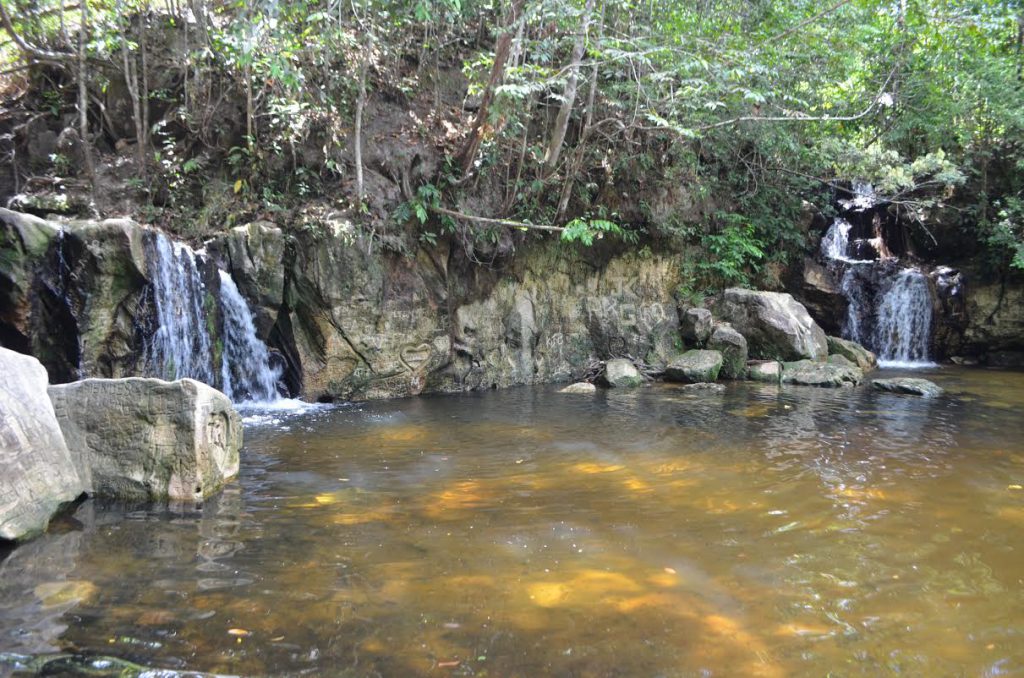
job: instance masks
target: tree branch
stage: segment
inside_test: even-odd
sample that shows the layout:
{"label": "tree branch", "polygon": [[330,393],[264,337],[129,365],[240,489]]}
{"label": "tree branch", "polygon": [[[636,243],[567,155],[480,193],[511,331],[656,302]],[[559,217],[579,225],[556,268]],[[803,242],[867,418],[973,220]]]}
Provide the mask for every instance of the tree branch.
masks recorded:
{"label": "tree branch", "polygon": [[21,37],[17,32],[14,27],[10,17],[2,1],[0,0],[0,22],[5,30],[20,50],[27,56],[37,61],[48,62],[55,62],[60,64],[64,64],[72,60],[73,56],[69,54],[56,52],[45,50],[30,44]]}
{"label": "tree branch", "polygon": [[430,211],[458,219],[493,225],[505,226],[522,229],[535,230],[549,232],[564,232],[566,229],[562,227],[547,225],[538,225],[515,221],[482,217],[470,215],[440,207],[435,206],[427,208]]}

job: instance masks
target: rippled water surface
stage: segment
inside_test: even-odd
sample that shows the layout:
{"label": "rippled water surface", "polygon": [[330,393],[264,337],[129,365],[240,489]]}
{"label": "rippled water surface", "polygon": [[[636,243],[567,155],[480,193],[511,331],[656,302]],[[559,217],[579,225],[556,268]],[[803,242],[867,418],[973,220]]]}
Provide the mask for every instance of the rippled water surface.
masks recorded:
{"label": "rippled water surface", "polygon": [[241,478],[200,511],[117,509],[86,503],[54,533],[13,551],[0,565],[0,650],[25,653],[66,651],[103,654],[154,667],[247,675],[671,676],[1024,675],[1024,374],[946,368],[925,373],[950,391],[938,401],[869,391],[730,384],[724,394],[691,395],[671,385],[578,397],[542,387],[249,416]]}

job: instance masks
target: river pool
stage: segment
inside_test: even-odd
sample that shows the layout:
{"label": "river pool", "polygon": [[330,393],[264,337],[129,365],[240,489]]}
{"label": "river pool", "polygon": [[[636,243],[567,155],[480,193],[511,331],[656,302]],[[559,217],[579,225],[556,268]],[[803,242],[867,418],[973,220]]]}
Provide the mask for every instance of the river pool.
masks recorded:
{"label": "river pool", "polygon": [[[919,373],[947,388],[947,396],[933,400],[870,391],[730,383],[723,394],[691,394],[672,385],[567,396],[548,386],[316,408],[301,413],[249,412],[240,478],[201,509],[140,509],[85,503],[44,537],[11,551],[0,564],[0,651],[30,655],[66,652],[116,657],[149,667],[243,675],[422,676],[1024,676],[1024,373],[944,368]],[[8,654],[0,675],[15,672],[19,659]]]}

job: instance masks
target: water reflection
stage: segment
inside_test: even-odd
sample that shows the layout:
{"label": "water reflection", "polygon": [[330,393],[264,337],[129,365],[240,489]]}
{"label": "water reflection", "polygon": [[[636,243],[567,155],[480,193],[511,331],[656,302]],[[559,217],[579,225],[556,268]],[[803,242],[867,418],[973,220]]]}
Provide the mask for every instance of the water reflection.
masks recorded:
{"label": "water reflection", "polygon": [[1024,588],[1020,573],[1024,503],[1024,453],[1021,449],[1024,374],[944,370],[935,375],[954,395],[934,401],[868,391],[731,384],[725,393],[694,394],[669,386],[570,397],[542,388],[371,404],[310,413],[248,430],[242,478],[199,512],[115,509],[84,516],[81,531],[34,541],[1,563],[0,630],[22,651],[80,650],[112,654],[146,665],[248,675],[316,673],[363,675],[715,675],[777,676],[811,674],[1007,675],[1024,670]]}

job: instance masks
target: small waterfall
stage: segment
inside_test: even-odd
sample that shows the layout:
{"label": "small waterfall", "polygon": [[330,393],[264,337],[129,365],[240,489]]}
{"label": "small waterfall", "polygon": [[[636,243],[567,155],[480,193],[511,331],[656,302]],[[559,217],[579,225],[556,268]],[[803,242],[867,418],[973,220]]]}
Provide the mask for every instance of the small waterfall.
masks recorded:
{"label": "small waterfall", "polygon": [[185,244],[173,242],[162,233],[155,233],[148,262],[153,284],[158,326],[148,351],[147,363],[150,374],[169,380],[191,378],[213,385],[215,376],[212,366],[211,330],[207,323],[206,292],[196,262],[196,254]]}
{"label": "small waterfall", "polygon": [[[234,401],[277,402],[280,371],[272,368],[270,352],[256,334],[250,310],[229,274],[219,270],[219,295],[204,285],[202,271],[211,265],[201,252],[195,252],[185,244],[174,242],[162,233],[155,232],[147,244],[147,265],[152,285],[158,326],[147,350],[146,361],[148,374],[169,380],[191,378],[219,388]],[[217,311],[223,320],[221,336],[217,342]],[[220,370],[214,368],[217,350],[220,354]]]}
{"label": "small waterfall", "polygon": [[900,271],[891,281],[891,285],[882,297],[877,312],[877,323],[875,327],[875,345],[879,347],[879,359],[883,364],[904,365],[927,362],[932,320],[932,299],[927,277],[917,269],[908,268]]}
{"label": "small waterfall", "polygon": [[928,354],[932,327],[932,294],[927,276],[918,269],[899,266],[888,250],[880,232],[874,237],[859,237],[854,241],[850,236],[857,228],[864,230],[871,216],[878,218],[874,210],[882,205],[870,184],[855,181],[850,199],[838,200],[846,217],[835,218],[822,239],[820,252],[839,281],[839,288],[848,303],[842,335],[864,345],[877,353],[881,365],[909,367],[931,365]]}
{"label": "small waterfall", "polygon": [[265,344],[257,338],[249,308],[230,275],[221,269],[220,274],[220,299],[224,322],[222,364],[222,390],[230,399],[264,402],[278,399],[277,384],[281,372],[270,367],[270,354]]}
{"label": "small waterfall", "polygon": [[853,225],[841,218],[836,218],[831,225],[823,238],[821,242],[821,253],[827,260],[834,261],[847,261],[847,254],[849,243],[849,232]]}
{"label": "small waterfall", "polygon": [[844,337],[866,346],[861,327],[861,319],[865,314],[870,301],[866,296],[864,288],[857,274],[857,268],[851,267],[844,272],[840,288],[848,303],[846,320],[843,330]]}

